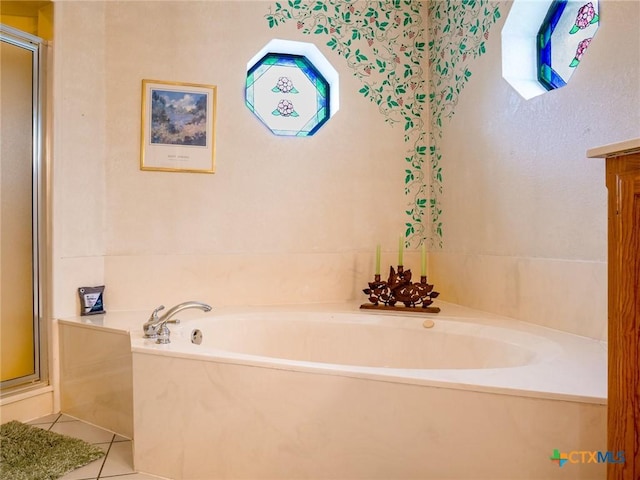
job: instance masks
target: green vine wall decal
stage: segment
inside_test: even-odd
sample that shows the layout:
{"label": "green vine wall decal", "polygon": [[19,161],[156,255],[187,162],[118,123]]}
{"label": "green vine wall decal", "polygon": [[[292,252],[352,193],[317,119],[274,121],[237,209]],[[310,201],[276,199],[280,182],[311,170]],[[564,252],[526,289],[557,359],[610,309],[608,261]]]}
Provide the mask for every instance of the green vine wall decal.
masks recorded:
{"label": "green vine wall decal", "polygon": [[[490,27],[500,16],[498,3],[485,0],[432,0],[428,1],[404,0],[381,1],[361,0],[283,0],[274,3],[265,17],[271,29],[287,22],[296,22],[296,28],[306,35],[320,35],[326,37],[326,46],[345,58],[353,73],[363,84],[358,92],[375,104],[387,123],[403,127],[406,146],[404,179],[407,198],[405,240],[406,247],[418,246],[427,240],[432,247],[443,247],[442,207],[439,200],[443,190],[442,156],[439,146],[444,118],[451,119],[460,93],[471,76],[469,62],[485,53]],[[424,17],[428,18],[428,33],[423,26]],[[426,113],[430,114],[430,125],[426,124]],[[430,218],[429,226],[425,225],[425,216]],[[428,59],[428,67],[424,65],[426,55]]]}
{"label": "green vine wall decal", "polygon": [[430,171],[429,202],[431,222],[430,246],[442,247],[443,243],[442,211],[440,200],[443,189],[442,153],[439,145],[443,129],[443,119],[452,119],[461,92],[471,77],[470,61],[486,53],[490,27],[500,18],[499,3],[485,0],[438,0],[429,2],[428,13],[428,32],[429,96],[430,118],[429,141]]}
{"label": "green vine wall decal", "polygon": [[304,34],[325,36],[327,46],[344,58],[356,77],[363,83],[358,92],[375,104],[387,123],[403,128],[406,147],[406,164],[404,175],[405,193],[409,200],[406,212],[408,218],[405,223],[405,242],[407,247],[420,245],[426,239],[427,231],[423,220],[428,209],[427,192],[427,133],[425,120],[427,113],[426,70],[423,64],[426,51],[423,22],[423,2],[411,0],[376,1],[350,0],[289,0],[275,3],[266,16],[270,29],[288,21],[295,21],[298,29]]}

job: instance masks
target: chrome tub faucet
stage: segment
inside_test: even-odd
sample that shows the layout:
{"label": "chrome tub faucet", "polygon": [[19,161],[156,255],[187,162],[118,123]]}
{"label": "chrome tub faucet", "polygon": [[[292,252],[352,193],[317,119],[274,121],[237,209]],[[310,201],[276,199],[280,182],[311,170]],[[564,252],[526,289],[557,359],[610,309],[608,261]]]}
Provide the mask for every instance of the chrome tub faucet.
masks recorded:
{"label": "chrome tub faucet", "polygon": [[143,330],[145,338],[156,338],[156,343],[165,344],[170,343],[170,333],[167,323],[179,323],[179,320],[172,318],[174,315],[183,310],[195,308],[199,309],[207,313],[213,308],[209,305],[201,302],[193,301],[187,301],[174,306],[161,316],[157,314],[166,307],[162,304],[154,310],[148,320],[143,324]]}

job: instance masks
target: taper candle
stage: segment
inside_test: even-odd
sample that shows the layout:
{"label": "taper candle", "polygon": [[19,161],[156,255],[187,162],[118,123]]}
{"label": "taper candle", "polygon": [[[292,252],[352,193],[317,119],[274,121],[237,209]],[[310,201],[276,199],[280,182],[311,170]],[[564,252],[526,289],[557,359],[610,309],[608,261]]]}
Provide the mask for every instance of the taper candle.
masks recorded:
{"label": "taper candle", "polygon": [[424,241],[422,245],[421,256],[421,276],[426,276],[426,247]]}
{"label": "taper candle", "polygon": [[404,244],[402,236],[400,237],[399,238],[399,246],[398,261],[398,265],[401,266],[403,265],[403,252]]}
{"label": "taper candle", "polygon": [[376,248],[376,252],[375,271],[375,275],[380,275],[380,271],[381,253],[381,247],[379,243]]}

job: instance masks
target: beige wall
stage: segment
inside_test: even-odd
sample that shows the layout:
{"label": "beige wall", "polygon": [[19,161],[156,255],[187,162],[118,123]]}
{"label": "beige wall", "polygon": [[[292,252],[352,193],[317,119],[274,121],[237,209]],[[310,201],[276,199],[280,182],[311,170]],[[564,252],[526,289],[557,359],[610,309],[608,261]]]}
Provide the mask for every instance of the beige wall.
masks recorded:
{"label": "beige wall", "polygon": [[[398,236],[404,231],[408,198],[404,196],[405,146],[401,127],[390,127],[374,105],[357,92],[363,86],[340,56],[326,48],[326,37],[301,34],[294,22],[270,30],[264,17],[271,3],[262,1],[157,2],[56,1],[53,78],[53,313],[56,318],[78,313],[77,287],[106,284],[106,310],[150,309],[193,298],[215,304],[315,302],[362,298],[360,290],[372,273],[375,244],[383,244],[383,267],[394,262]],[[586,148],[638,136],[640,121],[638,34],[640,15],[638,2],[602,2],[602,27],[568,87],[525,102],[500,76],[500,32],[511,3],[496,2],[502,14],[486,42],[487,54],[467,61],[474,73],[459,97],[454,117],[443,121],[441,141],[443,176],[442,210],[443,246],[430,251],[429,273],[443,299],[603,339],[606,327],[606,194],[602,161],[585,159]],[[273,37],[316,43],[340,74],[341,110],[311,139],[278,138],[270,134],[244,106],[243,91],[246,62]],[[146,78],[218,85],[217,168],[215,175],[144,172],[139,170],[141,80]],[[405,263],[418,269],[410,253]]]}
{"label": "beige wall", "polygon": [[106,109],[107,105],[105,72],[104,5],[99,2],[57,2],[54,9],[56,29],[53,50],[53,170],[53,251],[52,260],[53,282],[53,316],[78,314],[77,287],[104,284],[105,228],[105,201]]}
{"label": "beige wall", "polygon": [[640,66],[639,43],[640,3],[634,2],[601,0],[601,26],[568,86],[525,101],[501,76],[500,30],[507,16],[511,3],[499,2],[501,18],[491,32],[487,45],[487,53],[470,64],[471,79],[459,97],[452,119],[445,121],[440,144],[444,174],[442,201],[444,239],[443,248],[431,254],[432,278],[441,289],[443,299],[601,339],[606,335],[606,295],[607,215],[603,160],[585,158],[587,148],[640,136]]}
{"label": "beige wall", "polygon": [[[405,207],[403,187],[404,151],[402,130],[385,124],[377,109],[357,92],[361,86],[339,56],[325,48],[324,42],[315,42],[340,74],[340,111],[312,138],[275,137],[244,106],[245,63],[272,38],[315,41],[298,33],[295,23],[272,32],[265,20],[268,2],[63,2],[56,3],[55,76],[55,178],[54,311],[57,316],[77,314],[77,287],[106,283],[106,310],[151,309],[162,303],[167,305],[192,298],[217,304],[322,302],[360,298],[364,283],[373,272],[374,247],[379,242],[392,256],[404,227],[402,215]],[[213,175],[139,171],[141,79],[144,79],[212,84],[218,86],[216,171]]]}
{"label": "beige wall", "polygon": [[[326,48],[326,37],[301,34],[294,22],[270,30],[265,19],[270,2],[56,2],[54,153],[54,312],[58,317],[77,313],[77,287],[105,283],[107,310],[144,309],[194,298],[216,304],[318,302],[360,298],[360,290],[372,271],[374,245],[381,242],[386,253],[383,266],[393,262],[398,235],[405,230],[407,199],[404,195],[405,147],[401,128],[389,127],[374,105],[357,92],[362,85],[340,56]],[[430,251],[430,277],[444,299],[600,338],[604,337],[606,318],[606,194],[602,161],[585,159],[586,148],[638,136],[639,115],[637,30],[640,14],[637,2],[616,2],[602,1],[602,26],[569,86],[525,102],[501,77],[500,32],[511,3],[497,3],[502,14],[490,31],[484,56],[467,60],[473,73],[458,99],[452,119],[444,118],[441,139],[443,246]],[[273,37],[314,42],[340,73],[341,110],[313,138],[275,138],[244,107],[243,90],[246,62]],[[141,80],[145,78],[218,85],[217,166],[215,175],[139,171]]]}

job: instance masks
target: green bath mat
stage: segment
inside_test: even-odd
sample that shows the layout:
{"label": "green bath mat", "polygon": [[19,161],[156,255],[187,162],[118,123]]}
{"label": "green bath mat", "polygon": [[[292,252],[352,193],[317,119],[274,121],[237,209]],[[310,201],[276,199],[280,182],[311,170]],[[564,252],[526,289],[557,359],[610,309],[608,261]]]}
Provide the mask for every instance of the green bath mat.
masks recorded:
{"label": "green bath mat", "polygon": [[0,426],[0,480],[54,480],[71,471],[104,456],[104,452],[100,448],[78,439],[45,430],[16,421],[12,421]]}

